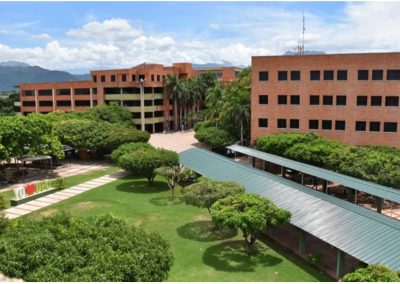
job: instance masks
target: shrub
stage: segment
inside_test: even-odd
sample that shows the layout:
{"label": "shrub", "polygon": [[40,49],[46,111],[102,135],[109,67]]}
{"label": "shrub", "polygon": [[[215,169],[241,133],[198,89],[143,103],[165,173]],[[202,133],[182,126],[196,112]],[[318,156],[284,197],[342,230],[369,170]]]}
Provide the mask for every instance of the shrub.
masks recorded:
{"label": "shrub", "polygon": [[194,127],[194,131],[196,132],[201,128],[207,128],[211,127],[215,125],[216,124],[210,121],[201,121],[196,123],[195,123]]}
{"label": "shrub", "polygon": [[124,144],[130,143],[134,143],[138,142],[147,143],[150,137],[150,135],[148,132],[139,130],[131,126],[124,124],[112,124],[109,130],[108,135],[104,143],[105,145],[105,149],[110,152]]}
{"label": "shrub", "polygon": [[195,138],[201,142],[211,146],[212,149],[218,150],[222,150],[226,147],[233,144],[235,142],[235,138],[225,130],[215,127],[200,127],[196,133],[195,134]]}
{"label": "shrub", "polygon": [[130,227],[126,222],[109,215],[89,218],[76,217],[63,213],[37,221],[25,218],[20,220],[3,235],[0,242],[0,271],[10,277],[21,278],[26,281],[54,282],[85,282],[89,281],[104,282],[161,281],[166,279],[172,263],[172,256],[168,243],[155,233],[147,233],[140,229]]}
{"label": "shrub", "polygon": [[369,265],[369,266],[365,268],[360,268],[352,272],[345,275],[342,279],[343,282],[400,282],[399,274],[385,266],[379,264]]}
{"label": "shrub", "polygon": [[111,157],[114,162],[118,162],[119,157],[127,153],[136,151],[137,150],[143,148],[155,150],[155,149],[151,144],[139,142],[137,143],[132,143],[124,144],[120,146],[115,150],[112,152]]}
{"label": "shrub", "polygon": [[199,177],[199,175],[191,169],[189,168],[184,167],[184,169],[182,170],[180,178],[178,183],[182,186],[186,186],[197,182]]}
{"label": "shrub", "polygon": [[52,187],[53,187],[58,190],[61,190],[66,188],[66,182],[64,178],[62,177],[58,177],[60,178],[57,178],[51,181],[51,183]]}

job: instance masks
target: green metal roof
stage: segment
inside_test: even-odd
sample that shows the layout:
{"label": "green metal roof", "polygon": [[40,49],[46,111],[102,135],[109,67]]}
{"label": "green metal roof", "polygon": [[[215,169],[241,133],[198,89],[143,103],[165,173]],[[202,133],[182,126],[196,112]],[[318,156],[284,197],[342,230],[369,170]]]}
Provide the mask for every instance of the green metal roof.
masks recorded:
{"label": "green metal roof", "polygon": [[235,181],[245,186],[247,192],[257,193],[270,199],[279,206],[288,210],[292,213],[291,223],[296,226],[362,261],[370,264],[379,263],[386,265],[396,270],[400,270],[400,222],[373,211],[311,189],[291,181],[237,162],[206,150],[193,148],[179,153],[181,163],[204,176],[218,180],[226,180]]}
{"label": "green metal roof", "polygon": [[237,145],[232,145],[227,148],[233,151],[264,160],[272,163],[317,177],[330,181],[335,182],[347,187],[371,194],[375,196],[379,197],[399,203],[400,203],[400,190],[388,187],[356,178],[325,169],[292,160],[275,155],[263,152],[255,149]]}

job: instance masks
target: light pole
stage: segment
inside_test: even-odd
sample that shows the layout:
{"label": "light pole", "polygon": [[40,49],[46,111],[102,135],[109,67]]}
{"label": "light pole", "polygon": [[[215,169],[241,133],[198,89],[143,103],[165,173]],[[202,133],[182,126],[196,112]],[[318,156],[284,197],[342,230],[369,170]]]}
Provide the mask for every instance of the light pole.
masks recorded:
{"label": "light pole", "polygon": [[145,119],[144,115],[145,111],[144,104],[144,80],[142,77],[140,80],[140,101],[141,119],[141,130],[144,131],[145,129]]}

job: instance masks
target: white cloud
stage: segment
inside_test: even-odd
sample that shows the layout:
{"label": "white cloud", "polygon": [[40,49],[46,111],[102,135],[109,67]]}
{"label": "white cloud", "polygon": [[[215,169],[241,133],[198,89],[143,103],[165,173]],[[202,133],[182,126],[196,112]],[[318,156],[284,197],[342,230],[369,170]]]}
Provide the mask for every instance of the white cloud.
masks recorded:
{"label": "white cloud", "polygon": [[32,39],[45,40],[47,41],[51,39],[50,35],[49,35],[46,33],[42,33],[40,34],[32,35]]}

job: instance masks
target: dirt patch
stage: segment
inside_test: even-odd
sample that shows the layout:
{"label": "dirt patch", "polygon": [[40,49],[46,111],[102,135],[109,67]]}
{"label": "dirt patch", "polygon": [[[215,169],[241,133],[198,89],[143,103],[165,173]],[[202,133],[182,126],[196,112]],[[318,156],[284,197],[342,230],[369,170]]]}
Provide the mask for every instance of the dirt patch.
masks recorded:
{"label": "dirt patch", "polygon": [[40,213],[40,216],[45,217],[50,217],[54,215],[54,214],[58,212],[58,209],[49,209]]}
{"label": "dirt patch", "polygon": [[97,202],[87,201],[83,202],[80,202],[75,204],[71,206],[71,210],[86,210],[94,208],[105,207],[105,205]]}
{"label": "dirt patch", "polygon": [[211,219],[212,218],[208,215],[207,215],[201,214],[203,215],[196,215],[192,217],[192,220],[195,221],[210,221]]}

